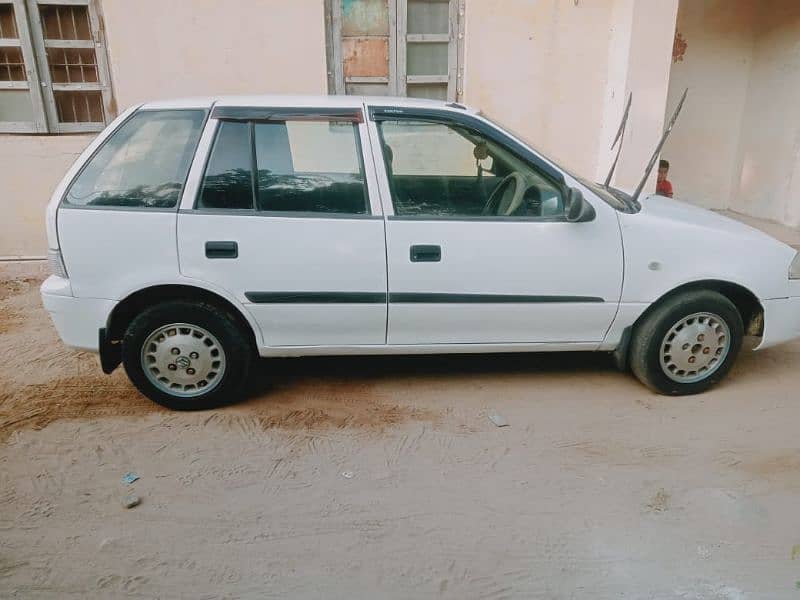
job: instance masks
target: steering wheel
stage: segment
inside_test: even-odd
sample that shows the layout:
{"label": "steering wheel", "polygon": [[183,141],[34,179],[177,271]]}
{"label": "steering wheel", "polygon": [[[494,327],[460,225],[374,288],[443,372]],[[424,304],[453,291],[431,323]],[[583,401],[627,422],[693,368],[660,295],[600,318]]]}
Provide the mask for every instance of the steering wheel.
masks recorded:
{"label": "steering wheel", "polygon": [[482,215],[505,216],[511,216],[522,206],[527,185],[524,177],[519,172],[515,171],[505,177],[495,188],[489,197],[482,211]]}

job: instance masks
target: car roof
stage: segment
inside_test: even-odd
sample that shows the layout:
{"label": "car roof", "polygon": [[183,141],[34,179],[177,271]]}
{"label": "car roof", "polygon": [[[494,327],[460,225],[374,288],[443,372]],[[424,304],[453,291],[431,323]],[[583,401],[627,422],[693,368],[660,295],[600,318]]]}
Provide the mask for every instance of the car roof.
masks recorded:
{"label": "car roof", "polygon": [[243,96],[212,96],[157,100],[145,103],[140,107],[144,109],[164,109],[209,108],[213,105],[220,106],[253,107],[291,107],[336,108],[360,108],[362,104],[378,106],[392,106],[407,108],[435,108],[449,110],[459,110],[474,113],[478,111],[456,103],[435,100],[401,97],[379,96],[309,95],[269,95]]}

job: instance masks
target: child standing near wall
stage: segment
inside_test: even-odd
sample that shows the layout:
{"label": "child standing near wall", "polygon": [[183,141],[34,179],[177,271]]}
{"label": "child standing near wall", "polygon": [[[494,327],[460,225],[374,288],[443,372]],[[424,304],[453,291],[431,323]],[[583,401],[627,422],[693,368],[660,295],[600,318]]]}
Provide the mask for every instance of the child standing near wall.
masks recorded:
{"label": "child standing near wall", "polygon": [[660,159],[657,180],[657,187],[656,192],[657,194],[671,198],[673,197],[673,188],[671,183],[667,178],[670,166],[668,160]]}

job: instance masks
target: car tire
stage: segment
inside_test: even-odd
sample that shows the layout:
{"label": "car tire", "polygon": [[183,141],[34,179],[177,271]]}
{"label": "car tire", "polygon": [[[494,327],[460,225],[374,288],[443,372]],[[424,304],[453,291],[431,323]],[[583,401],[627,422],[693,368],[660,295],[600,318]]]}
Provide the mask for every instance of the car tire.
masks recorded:
{"label": "car tire", "polygon": [[122,344],[122,362],[129,378],[139,391],[158,404],[173,410],[203,410],[232,403],[243,395],[255,351],[247,333],[231,313],[212,304],[175,300],[155,305],[145,310],[133,319],[125,333]]}
{"label": "car tire", "polygon": [[734,304],[725,296],[710,290],[688,291],[668,298],[659,304],[636,325],[632,335],[629,358],[630,368],[639,380],[652,390],[663,395],[688,395],[704,392],[724,378],[731,368],[741,347],[744,331],[741,315]]}

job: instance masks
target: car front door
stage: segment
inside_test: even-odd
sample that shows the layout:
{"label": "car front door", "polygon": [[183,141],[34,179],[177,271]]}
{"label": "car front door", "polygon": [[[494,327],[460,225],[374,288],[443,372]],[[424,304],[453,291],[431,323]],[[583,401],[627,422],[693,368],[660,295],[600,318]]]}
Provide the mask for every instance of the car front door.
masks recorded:
{"label": "car front door", "polygon": [[259,324],[265,347],[308,346],[381,345],[385,343],[386,314],[386,279],[384,225],[379,202],[370,200],[376,186],[372,160],[363,161],[362,148],[369,145],[360,107],[334,109],[315,107],[296,109],[216,106],[203,136],[178,219],[178,239],[181,274],[227,291],[245,306]]}
{"label": "car front door", "polygon": [[622,281],[623,260],[619,224],[613,208],[589,197],[597,213],[591,222],[567,222],[564,209],[567,187],[560,171],[487,122],[465,111],[372,107],[370,127],[378,162],[384,166],[382,194],[385,198],[389,299],[387,342],[392,345],[417,344],[496,344],[557,343],[594,345],[602,340],[617,311]]}

